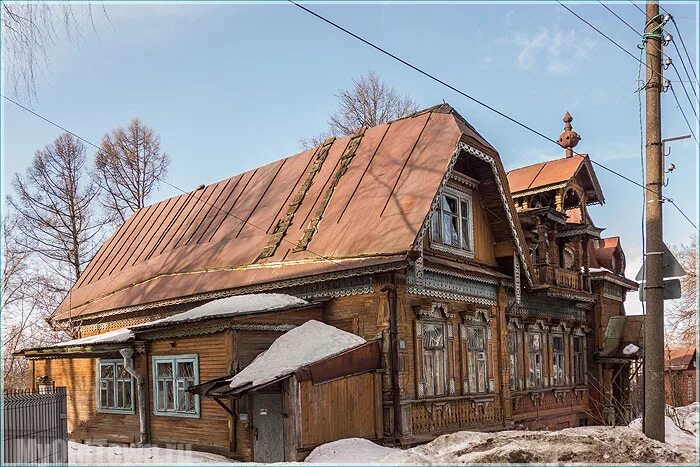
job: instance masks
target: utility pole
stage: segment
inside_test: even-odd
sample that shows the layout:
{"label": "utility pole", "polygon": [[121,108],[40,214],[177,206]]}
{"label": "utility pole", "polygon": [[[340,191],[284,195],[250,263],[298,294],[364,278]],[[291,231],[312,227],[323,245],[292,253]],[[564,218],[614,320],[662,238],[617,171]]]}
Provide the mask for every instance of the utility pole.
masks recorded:
{"label": "utility pole", "polygon": [[659,6],[656,0],[648,0],[646,7],[646,18],[645,39],[647,72],[646,101],[646,219],[646,248],[645,255],[646,271],[644,284],[646,296],[646,314],[644,328],[644,407],[643,430],[646,437],[665,442],[664,345],[664,296],[662,271],[663,265],[663,243],[662,200],[663,177],[664,173],[661,132],[661,98],[663,65],[662,61],[663,33],[662,29],[663,17],[659,17]]}

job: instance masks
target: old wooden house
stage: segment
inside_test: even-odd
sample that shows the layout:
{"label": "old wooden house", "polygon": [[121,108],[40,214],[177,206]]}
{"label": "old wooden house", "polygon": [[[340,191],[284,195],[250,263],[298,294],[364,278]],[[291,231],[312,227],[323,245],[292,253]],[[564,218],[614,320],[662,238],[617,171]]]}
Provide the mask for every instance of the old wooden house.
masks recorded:
{"label": "old wooden house", "polygon": [[[355,435],[387,444],[408,446],[457,430],[500,430],[518,426],[549,429],[599,423],[621,417],[626,395],[615,388],[633,358],[604,338],[609,319],[624,316],[625,295],[638,286],[624,277],[625,256],[618,238],[603,238],[587,209],[605,200],[589,157],[572,153],[578,139],[567,113],[560,142],[566,156],[505,173],[498,151],[449,105],[442,104],[381,126],[366,128],[287,158],[139,210],[104,244],[51,319],[55,326],[79,329],[79,339],[50,347],[24,350],[36,384],[68,386],[70,435],[76,440],[190,445],[249,461],[299,460],[318,444]],[[292,362],[276,378],[259,380],[254,374],[283,349],[293,350],[296,344],[312,353]],[[318,335],[293,333],[311,321],[326,326]],[[358,338],[346,346],[333,346],[335,331]]]}

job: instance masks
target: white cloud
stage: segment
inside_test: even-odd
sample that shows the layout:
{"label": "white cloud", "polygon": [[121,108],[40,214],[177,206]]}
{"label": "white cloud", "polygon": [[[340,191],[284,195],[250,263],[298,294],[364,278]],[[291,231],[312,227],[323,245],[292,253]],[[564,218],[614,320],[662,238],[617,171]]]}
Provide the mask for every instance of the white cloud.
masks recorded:
{"label": "white cloud", "polygon": [[543,68],[551,75],[564,75],[570,73],[588,59],[595,46],[595,41],[582,40],[581,33],[573,30],[567,31],[562,31],[557,28],[544,27],[535,35],[519,33],[515,35],[514,42],[519,50],[516,59],[517,67],[523,70],[529,70]]}

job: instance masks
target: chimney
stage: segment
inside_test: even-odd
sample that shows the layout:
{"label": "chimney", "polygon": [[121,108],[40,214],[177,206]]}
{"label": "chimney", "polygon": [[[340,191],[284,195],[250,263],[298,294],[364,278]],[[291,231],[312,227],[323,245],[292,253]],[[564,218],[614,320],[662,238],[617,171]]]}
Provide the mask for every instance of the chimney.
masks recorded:
{"label": "chimney", "polygon": [[573,119],[569,112],[567,111],[563,119],[565,123],[564,130],[559,137],[558,141],[557,141],[560,146],[565,149],[565,153],[566,157],[574,157],[573,149],[578,143],[581,139],[580,135],[574,131],[573,131],[571,123]]}

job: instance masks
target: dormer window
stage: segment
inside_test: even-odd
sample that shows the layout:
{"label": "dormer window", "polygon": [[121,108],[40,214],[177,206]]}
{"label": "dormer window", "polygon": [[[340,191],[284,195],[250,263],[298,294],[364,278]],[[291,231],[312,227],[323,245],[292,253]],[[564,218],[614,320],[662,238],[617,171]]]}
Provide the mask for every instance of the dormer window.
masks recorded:
{"label": "dormer window", "polygon": [[431,246],[438,250],[442,249],[459,254],[472,256],[473,250],[472,199],[469,193],[446,188],[440,198],[439,204],[432,214],[431,223]]}

